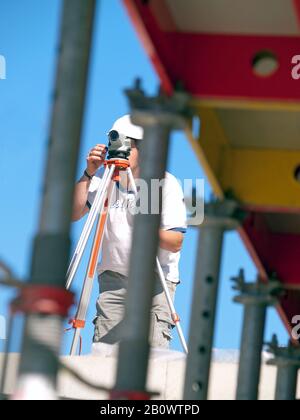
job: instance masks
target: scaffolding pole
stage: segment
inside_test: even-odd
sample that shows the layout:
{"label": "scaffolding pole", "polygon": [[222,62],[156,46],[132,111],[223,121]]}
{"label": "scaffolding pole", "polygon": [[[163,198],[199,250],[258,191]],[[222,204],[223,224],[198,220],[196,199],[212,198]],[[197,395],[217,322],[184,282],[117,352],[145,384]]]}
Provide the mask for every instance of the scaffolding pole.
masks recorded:
{"label": "scaffolding pole", "polygon": [[299,366],[288,365],[278,366],[275,396],[275,400],[286,401],[295,401],[296,399],[298,372]]}
{"label": "scaffolding pole", "polygon": [[[147,398],[146,386],[149,352],[150,313],[152,302],[156,276],[155,274],[156,258],[159,240],[158,234],[161,217],[161,205],[160,210],[156,215],[149,210],[148,214],[140,214],[135,215],[129,276],[129,284],[125,308],[124,335],[120,343],[116,382],[115,388],[111,395],[112,399],[126,398],[133,399]],[[127,92],[131,105],[133,123],[144,127],[144,137],[141,147],[140,165],[141,169],[140,178],[145,181],[148,187],[148,209],[152,209],[151,181],[164,179],[167,162],[170,133],[172,129],[183,128],[185,123],[183,114],[186,108],[187,96],[182,94],[174,94],[170,99],[160,95],[151,99],[145,96],[137,84],[136,88]]]}
{"label": "scaffolding pole", "polygon": [[277,366],[277,375],[275,396],[275,400],[284,401],[292,401],[296,400],[298,377],[298,373],[300,366],[300,348],[296,346],[290,341],[287,347],[279,347],[276,335],[274,335],[271,343],[269,343],[269,352],[273,354],[274,358],[268,361],[268,365]]}
{"label": "scaffolding pole", "polygon": [[281,287],[280,283],[271,280],[269,283],[264,283],[258,278],[256,282],[250,283],[245,282],[243,269],[241,270],[239,276],[233,279],[236,283],[234,289],[240,291],[240,295],[235,297],[234,302],[244,304],[244,318],[241,342],[239,366],[236,395],[237,400],[258,400],[259,385],[264,337],[265,326],[267,307],[272,305],[276,305],[278,301],[276,297]]}
{"label": "scaffolding pole", "polygon": [[[63,7],[61,34],[56,81],[46,173],[45,174],[42,204],[38,234],[35,236],[29,286],[47,286],[56,290],[64,290],[70,249],[70,224],[73,200],[73,195],[84,109],[87,79],[95,9],[95,0],[64,0]],[[36,313],[28,312],[26,316],[20,370],[15,399],[56,399],[56,384],[58,369],[58,358],[60,350],[63,325],[63,316],[54,313],[46,315],[40,313],[37,309]]]}
{"label": "scaffolding pole", "polygon": [[190,324],[189,345],[184,392],[184,400],[207,400],[208,396],[209,379],[210,371],[215,322],[219,283],[220,268],[222,256],[222,248],[224,231],[234,229],[238,226],[238,221],[232,217],[236,209],[236,203],[229,200],[227,201],[208,203],[205,208],[205,221],[200,227],[200,232],[193,295],[192,310]]}

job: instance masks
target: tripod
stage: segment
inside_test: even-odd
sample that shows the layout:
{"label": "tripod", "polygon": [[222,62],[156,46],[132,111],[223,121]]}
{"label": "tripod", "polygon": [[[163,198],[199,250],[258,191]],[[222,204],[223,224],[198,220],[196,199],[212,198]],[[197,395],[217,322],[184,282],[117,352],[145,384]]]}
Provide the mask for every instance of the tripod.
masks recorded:
{"label": "tripod", "polygon": [[[128,159],[111,158],[105,161],[105,170],[96,193],[95,198],[74,253],[68,268],[66,288],[70,288],[84,252],[85,248],[93,227],[98,217],[98,219],[88,264],[80,299],[75,318],[71,322],[71,329],[75,330],[71,348],[70,355],[75,355],[80,341],[81,348],[81,331],[85,326],[88,307],[90,300],[98,261],[103,241],[104,231],[106,224],[107,218],[116,186],[116,182],[120,182],[120,172],[126,172],[128,181],[136,197],[137,195],[137,190]],[[180,324],[180,319],[175,309],[166,281],[165,277],[158,258],[156,258],[156,264],[159,277],[169,306],[172,319],[177,329],[181,343],[185,352],[188,352],[187,345]]]}

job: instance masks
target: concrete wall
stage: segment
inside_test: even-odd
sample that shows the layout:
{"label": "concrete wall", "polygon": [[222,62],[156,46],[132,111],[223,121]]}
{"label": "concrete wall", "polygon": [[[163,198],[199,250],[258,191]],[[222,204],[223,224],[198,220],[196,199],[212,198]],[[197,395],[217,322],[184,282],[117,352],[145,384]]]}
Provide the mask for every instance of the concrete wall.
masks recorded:
{"label": "concrete wall", "polygon": [[[181,399],[183,389],[185,365],[185,357],[182,353],[169,351],[154,351],[150,360],[148,384],[148,389],[155,392],[159,392],[159,397],[154,398],[163,400],[174,399]],[[65,364],[78,372],[90,382],[108,387],[112,387],[115,379],[116,365],[117,360],[116,356],[116,352],[100,352],[94,351],[94,354],[86,356],[62,357],[61,361]],[[235,397],[235,391],[238,365],[235,359],[227,356],[215,357],[212,366],[210,392],[210,399],[215,400],[233,400]],[[107,394],[104,392],[96,391],[84,385],[75,379],[66,371],[61,371],[59,378],[59,396],[64,398],[81,399],[107,399]],[[276,369],[263,363],[260,390],[260,399],[265,400],[270,400],[274,399],[275,384],[276,378]],[[10,377],[6,385],[5,390],[5,394],[12,394],[15,388],[16,377],[19,355],[13,353],[10,357]],[[0,363],[2,363],[3,355],[0,355]],[[297,396],[300,397],[300,391]]]}

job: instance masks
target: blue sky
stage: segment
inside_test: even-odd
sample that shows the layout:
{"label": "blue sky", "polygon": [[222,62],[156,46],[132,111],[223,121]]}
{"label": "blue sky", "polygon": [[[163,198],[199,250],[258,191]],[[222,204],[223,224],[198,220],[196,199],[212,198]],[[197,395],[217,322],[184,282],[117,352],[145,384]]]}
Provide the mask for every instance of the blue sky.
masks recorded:
{"label": "blue sky", "polygon": [[[37,230],[38,222],[51,108],[51,95],[53,91],[61,5],[61,0],[0,0],[0,54],[6,58],[7,80],[0,80],[0,182],[2,199],[0,209],[0,259],[4,260],[11,266],[18,277],[26,279],[29,272],[33,237]],[[85,119],[78,171],[78,175],[85,169],[85,153],[96,143],[106,142],[105,134],[115,119],[129,111],[123,90],[133,85],[134,78],[141,77],[146,92],[153,95],[158,89],[158,79],[137,37],[120,0],[101,0],[97,12]],[[239,348],[242,319],[242,308],[232,302],[233,293],[230,278],[235,275],[241,267],[245,269],[247,280],[255,280],[256,269],[236,233],[232,232],[225,235],[215,346],[219,348]],[[198,229],[190,228],[186,235],[181,264],[181,285],[177,288],[176,307],[182,319],[182,325],[187,338],[189,329],[191,301],[198,236]],[[183,134],[175,132],[172,136],[168,170],[179,178],[206,178]],[[281,342],[286,343],[287,336],[274,309],[270,310],[266,330],[266,340],[276,331]],[[94,315],[97,295],[96,282],[90,307],[87,326],[83,333],[84,353],[90,352],[92,333],[91,321]],[[7,315],[7,303],[14,293],[0,288],[0,315]],[[86,256],[74,283],[74,291],[79,293],[85,270]],[[73,248],[78,240],[84,222],[78,222],[72,226]],[[68,353],[71,337],[71,332],[64,337],[62,353]],[[20,332],[18,327],[14,333],[15,340],[14,349],[18,348]],[[175,332],[172,348],[179,350],[180,344]],[[206,198],[210,196],[210,188],[205,179]],[[5,342],[0,340],[0,351]]]}

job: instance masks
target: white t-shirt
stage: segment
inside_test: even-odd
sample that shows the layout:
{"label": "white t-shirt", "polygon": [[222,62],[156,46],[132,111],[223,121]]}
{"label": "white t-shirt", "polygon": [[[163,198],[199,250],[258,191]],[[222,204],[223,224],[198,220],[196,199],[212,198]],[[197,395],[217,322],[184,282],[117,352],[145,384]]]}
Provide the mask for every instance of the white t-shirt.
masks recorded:
{"label": "white t-shirt", "polygon": [[[118,182],[117,184],[108,215],[106,227],[104,233],[102,252],[102,257],[98,265],[97,269],[98,275],[107,270],[120,273],[125,276],[128,276],[134,216],[130,208],[136,208],[136,200],[133,192],[123,188]],[[162,212],[161,229],[179,231],[185,234],[187,225],[186,216],[186,211],[183,193],[180,185],[173,175],[166,173],[162,191]],[[164,273],[167,280],[176,283],[180,282],[179,275],[179,268],[180,252],[174,253],[159,248],[158,257]],[[90,185],[87,206],[91,206],[95,197],[103,172],[100,170],[93,178]]]}

